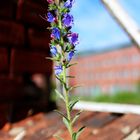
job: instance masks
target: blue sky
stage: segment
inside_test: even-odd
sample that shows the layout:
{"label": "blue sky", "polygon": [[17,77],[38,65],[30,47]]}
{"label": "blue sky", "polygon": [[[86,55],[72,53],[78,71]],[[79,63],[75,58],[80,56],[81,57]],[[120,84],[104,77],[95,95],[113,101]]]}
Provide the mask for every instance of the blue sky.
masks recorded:
{"label": "blue sky", "polygon": [[[124,33],[120,26],[114,21],[107,11],[103,5],[100,1],[101,0],[76,0],[76,2],[72,10],[72,14],[73,14],[75,19],[75,23],[73,29],[74,32],[78,32],[79,34],[80,39],[80,43],[77,47],[77,50],[80,52],[92,50],[102,49],[111,47],[122,44],[128,43],[131,41],[130,40],[126,34],[127,33]],[[131,16],[135,19],[138,24],[140,25],[140,15],[139,17],[140,9],[140,0],[119,0],[122,5],[130,15]]]}

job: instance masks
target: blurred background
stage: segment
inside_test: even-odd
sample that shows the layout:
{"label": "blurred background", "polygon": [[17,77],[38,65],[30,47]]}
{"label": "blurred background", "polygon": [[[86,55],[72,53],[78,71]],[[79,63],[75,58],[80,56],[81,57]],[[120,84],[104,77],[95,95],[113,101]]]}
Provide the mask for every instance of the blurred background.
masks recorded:
{"label": "blurred background", "polygon": [[[70,73],[72,75],[76,75],[76,79],[70,79],[70,84],[73,85],[78,84],[83,87],[75,89],[73,93],[77,96],[84,100],[88,101],[111,102],[123,103],[138,104],[140,103],[140,51],[138,47],[131,41],[132,39],[127,34],[121,27],[113,16],[108,12],[108,8],[99,0],[89,1],[83,1],[77,0],[76,5],[73,9],[73,13],[75,17],[75,24],[73,30],[79,33],[80,39],[80,43],[77,48],[78,54],[73,61],[78,63],[78,65],[71,68]],[[118,0],[123,9],[133,20],[137,26],[139,31],[140,19],[139,13],[140,11],[140,2],[136,0]],[[126,22],[130,22],[130,21],[126,19]],[[121,11],[116,11],[117,14]],[[130,28],[134,28],[131,25]]]}
{"label": "blurred background", "polygon": [[[45,58],[50,55],[49,46],[50,38],[50,34],[46,28],[50,25],[39,16],[46,16],[48,6],[46,0],[8,0],[0,2],[0,127],[3,127],[6,122],[16,122],[32,115],[42,112],[47,112],[56,108],[56,97],[54,97],[55,82],[53,74],[53,63]],[[124,103],[139,104],[140,100],[140,51],[127,35],[111,16],[103,5],[100,0],[90,0],[86,1],[76,0],[75,6],[73,8],[72,13],[75,18],[75,23],[72,30],[79,33],[79,39],[80,43],[77,47],[77,53],[73,61],[74,62],[78,62],[78,65],[74,66],[69,70],[69,74],[77,77],[74,79],[70,79],[69,82],[72,85],[81,85],[83,86],[72,91],[71,96],[73,98],[77,97],[83,100],[89,101],[112,102]],[[137,0],[119,0],[119,1],[128,14],[134,19],[139,26],[140,23],[140,18],[139,14],[140,10],[140,2]]]}
{"label": "blurred background", "polygon": [[50,25],[39,16],[44,16],[47,12],[48,6],[46,0],[7,0],[5,1],[0,1],[0,128],[7,122],[14,122],[19,121],[29,116],[36,114],[40,112],[47,112],[55,108],[55,103],[50,100],[51,88],[53,85],[51,81],[52,72],[52,61],[47,60],[45,57],[47,57],[50,55],[49,46],[50,38],[50,34],[46,28]]}

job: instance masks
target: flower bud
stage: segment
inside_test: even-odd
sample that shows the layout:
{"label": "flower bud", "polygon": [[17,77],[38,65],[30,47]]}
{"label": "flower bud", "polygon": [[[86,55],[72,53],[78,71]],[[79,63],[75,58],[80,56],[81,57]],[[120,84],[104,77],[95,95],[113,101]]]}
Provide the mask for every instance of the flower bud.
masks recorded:
{"label": "flower bud", "polygon": [[59,5],[59,1],[61,0],[55,0],[55,4],[58,5]]}
{"label": "flower bud", "polygon": [[50,4],[53,4],[54,2],[54,0],[48,0],[46,1]]}

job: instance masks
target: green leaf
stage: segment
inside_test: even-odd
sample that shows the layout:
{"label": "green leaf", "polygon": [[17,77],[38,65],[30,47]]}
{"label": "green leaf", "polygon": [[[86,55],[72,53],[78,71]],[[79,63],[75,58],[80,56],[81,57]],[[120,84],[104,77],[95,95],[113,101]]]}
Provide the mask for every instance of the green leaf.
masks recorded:
{"label": "green leaf", "polygon": [[54,22],[52,22],[51,25],[51,27],[56,27],[58,25]]}
{"label": "green leaf", "polygon": [[76,88],[81,87],[81,85],[78,85],[70,87],[69,88],[68,90],[70,91]]}
{"label": "green leaf", "polygon": [[58,110],[53,110],[56,112],[61,116],[67,120],[68,121],[69,121],[65,115],[61,112]]}
{"label": "green leaf", "polygon": [[75,78],[75,76],[67,76],[67,78]]}
{"label": "green leaf", "polygon": [[57,60],[59,63],[60,58],[58,54],[56,57],[45,57],[45,58],[56,62]]}
{"label": "green leaf", "polygon": [[57,61],[57,58],[53,57],[55,58],[49,57],[45,57],[45,58],[53,61]]}
{"label": "green leaf", "polygon": [[53,4],[49,4],[49,11],[57,9],[57,6]]}
{"label": "green leaf", "polygon": [[72,121],[72,124],[74,124],[79,117],[82,112],[82,110],[78,112],[75,116]]}
{"label": "green leaf", "polygon": [[58,75],[60,76],[55,76],[63,85],[67,84],[63,81],[63,79],[62,75]]}
{"label": "green leaf", "polygon": [[58,135],[59,134],[54,134],[53,137],[54,137],[58,140],[65,140]]}
{"label": "green leaf", "polygon": [[71,132],[70,129],[70,122],[68,118],[63,117],[63,121],[65,125],[69,132]]}
{"label": "green leaf", "polygon": [[[67,53],[71,51],[71,44],[70,43],[66,43],[65,52],[67,52]],[[67,30],[64,31],[67,33]]]}
{"label": "green leaf", "polygon": [[74,132],[72,136],[72,140],[76,140],[76,132]]}
{"label": "green leaf", "polygon": [[57,90],[55,88],[55,91],[58,97],[64,101],[65,102],[64,96]]}
{"label": "green leaf", "polygon": [[62,11],[60,12],[64,13],[68,12],[68,9],[66,8],[64,8],[60,10]]}
{"label": "green leaf", "polygon": [[78,63],[75,63],[67,65],[67,69],[68,68],[77,64]]}
{"label": "green leaf", "polygon": [[76,134],[76,136],[75,140],[78,140],[78,138],[83,131],[85,127],[86,126],[84,126],[80,128]]}
{"label": "green leaf", "polygon": [[64,85],[67,90],[67,86],[66,82],[63,81],[63,73],[61,73],[61,74],[57,76],[56,74],[55,76],[61,83],[62,84]]}
{"label": "green leaf", "polygon": [[72,124],[74,124],[77,120],[79,118],[80,114],[78,115],[76,115],[72,121]]}
{"label": "green leaf", "polygon": [[84,129],[86,127],[85,126],[81,127],[78,131],[79,132],[74,132],[72,136],[72,140],[78,140],[78,138]]}
{"label": "green leaf", "polygon": [[72,101],[71,101],[69,105],[69,109],[71,112],[73,108],[76,103],[80,101],[77,99]]}

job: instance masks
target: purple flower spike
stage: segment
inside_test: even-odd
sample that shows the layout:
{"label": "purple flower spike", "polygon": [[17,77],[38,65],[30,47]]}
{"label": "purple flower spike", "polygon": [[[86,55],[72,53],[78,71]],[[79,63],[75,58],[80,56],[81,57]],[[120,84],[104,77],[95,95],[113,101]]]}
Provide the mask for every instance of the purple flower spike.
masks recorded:
{"label": "purple flower spike", "polygon": [[54,22],[55,18],[49,11],[47,14],[47,21],[51,23]]}
{"label": "purple flower spike", "polygon": [[75,0],[68,0],[64,3],[64,7],[68,8],[72,8],[73,4],[74,4]]}
{"label": "purple flower spike", "polygon": [[69,58],[67,58],[69,62],[70,62],[74,55],[74,51],[70,51],[72,52],[69,52],[68,57]]}
{"label": "purple flower spike", "polygon": [[55,28],[52,29],[52,32],[51,37],[59,40],[60,38],[60,30],[59,29],[55,27]]}
{"label": "purple flower spike", "polygon": [[78,38],[78,34],[77,33],[73,33],[69,35],[68,38],[71,44],[75,45],[74,46],[78,44],[79,44]]}
{"label": "purple flower spike", "polygon": [[64,26],[69,27],[71,27],[73,24],[74,20],[73,16],[69,14],[65,14],[62,20],[62,21],[64,25]]}
{"label": "purple flower spike", "polygon": [[57,51],[56,47],[55,46],[51,46],[50,49],[50,53],[51,51],[52,56],[56,56],[58,52]]}
{"label": "purple flower spike", "polygon": [[54,67],[55,73],[55,75],[60,75],[61,74],[63,70],[61,64],[60,66],[56,66]]}

